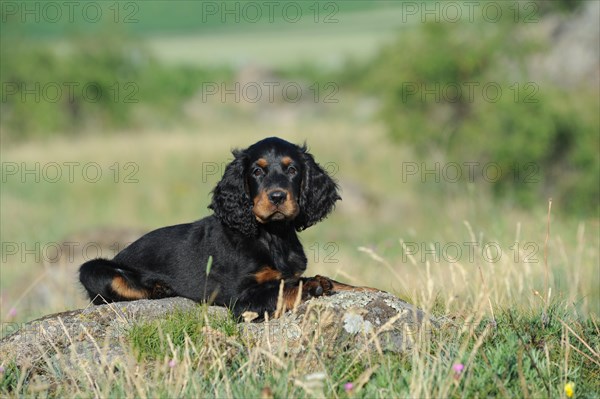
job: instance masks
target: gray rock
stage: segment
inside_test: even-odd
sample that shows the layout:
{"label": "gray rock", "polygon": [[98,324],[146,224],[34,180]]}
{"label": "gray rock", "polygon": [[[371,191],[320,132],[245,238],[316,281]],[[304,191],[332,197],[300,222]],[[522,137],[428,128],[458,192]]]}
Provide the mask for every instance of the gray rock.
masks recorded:
{"label": "gray rock", "polygon": [[326,297],[315,298],[299,305],[295,311],[288,312],[281,318],[262,323],[249,324],[245,322],[241,327],[250,345],[265,345],[272,351],[284,351],[290,353],[298,353],[317,345],[320,353],[335,356],[342,349],[353,349],[365,351],[388,351],[400,353],[411,349],[417,341],[428,338],[432,328],[437,328],[437,322],[415,307],[386,292],[359,292],[345,291]]}
{"label": "gray rock", "polygon": [[[388,293],[382,292],[343,292],[331,296],[312,299],[299,305],[296,309],[285,313],[280,318],[254,323],[240,323],[240,342],[249,347],[260,346],[274,353],[292,353],[301,354],[310,348],[317,347],[321,355],[335,356],[340,350],[381,351],[403,352],[413,347],[416,341],[427,337],[436,323],[420,310]],[[14,332],[0,341],[0,358],[4,364],[12,360],[21,366],[36,366],[53,359],[70,359],[79,363],[91,361],[106,364],[129,356],[125,333],[130,326],[137,322],[159,319],[176,310],[193,310],[198,306],[195,302],[182,298],[168,298],[160,300],[144,300],[103,305],[50,315],[30,322],[22,326],[15,325]],[[208,308],[208,317],[226,317],[227,309],[213,306]]]}

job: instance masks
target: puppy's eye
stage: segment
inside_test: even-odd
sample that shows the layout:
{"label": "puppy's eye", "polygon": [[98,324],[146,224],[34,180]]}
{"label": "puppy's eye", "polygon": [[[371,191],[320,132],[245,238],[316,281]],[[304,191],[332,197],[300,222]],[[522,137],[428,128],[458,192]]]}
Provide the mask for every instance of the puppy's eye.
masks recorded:
{"label": "puppy's eye", "polygon": [[289,168],[288,166],[287,173],[292,176],[293,176],[297,174],[297,170],[294,166],[290,166]]}
{"label": "puppy's eye", "polygon": [[264,170],[258,167],[256,167],[252,172],[252,173],[255,177],[259,177],[263,175],[264,175]]}

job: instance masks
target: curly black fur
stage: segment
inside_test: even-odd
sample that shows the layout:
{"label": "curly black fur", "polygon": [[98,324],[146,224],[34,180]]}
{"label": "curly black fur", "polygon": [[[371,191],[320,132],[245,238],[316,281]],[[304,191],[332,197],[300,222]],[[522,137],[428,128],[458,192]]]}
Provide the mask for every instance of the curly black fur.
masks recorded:
{"label": "curly black fur", "polygon": [[297,231],[301,231],[317,223],[327,216],[333,209],[337,200],[342,200],[338,193],[338,186],[321,167],[315,161],[313,156],[307,152],[306,146],[302,147],[304,163],[306,166],[304,179],[302,183],[302,188],[300,198],[300,213],[294,222]]}
{"label": "curly black fur", "polygon": [[212,191],[212,201],[208,208],[213,209],[215,216],[231,229],[237,230],[244,235],[249,236],[255,236],[257,232],[257,226],[252,211],[252,200],[250,199],[245,179],[247,157],[243,151],[233,151],[234,159],[231,163],[227,165],[221,180]]}
{"label": "curly black fur", "polygon": [[[80,267],[80,280],[94,304],[116,301],[179,296],[231,307],[238,316],[248,310],[261,314],[275,311],[280,284],[283,280],[285,300],[294,300],[300,280],[306,285],[300,296],[322,295],[329,287],[322,277],[300,278],[308,262],[296,233],[313,225],[327,216],[340,198],[336,183],[316,162],[305,146],[298,146],[281,139],[273,137],[262,140],[243,150],[233,150],[233,161],[227,165],[222,178],[213,191],[210,207],[215,214],[195,222],[162,228],[148,233],[117,254],[112,260],[94,258]],[[212,257],[212,266],[209,274],[206,267]]]}

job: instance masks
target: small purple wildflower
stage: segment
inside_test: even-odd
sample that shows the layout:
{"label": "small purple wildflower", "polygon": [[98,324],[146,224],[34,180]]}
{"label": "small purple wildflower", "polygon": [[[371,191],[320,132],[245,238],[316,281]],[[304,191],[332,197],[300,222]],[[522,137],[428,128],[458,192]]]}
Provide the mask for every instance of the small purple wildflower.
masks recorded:
{"label": "small purple wildflower", "polygon": [[0,366],[0,374],[4,374],[5,370],[3,366]]}
{"label": "small purple wildflower", "polygon": [[457,374],[461,374],[464,369],[464,365],[460,363],[457,363],[452,366],[453,371]]}
{"label": "small purple wildflower", "polygon": [[8,313],[8,317],[14,317],[18,314],[17,313],[16,307],[15,309],[14,307],[10,309]]}
{"label": "small purple wildflower", "polygon": [[454,378],[455,380],[459,380],[464,369],[464,365],[461,363],[457,363],[453,365],[452,368],[454,372]]}
{"label": "small purple wildflower", "polygon": [[176,360],[174,359],[173,359],[169,361],[168,364],[170,368],[174,368],[177,364]]}
{"label": "small purple wildflower", "polygon": [[344,390],[347,392],[351,392],[353,390],[354,386],[352,382],[347,382],[349,383],[344,384]]}

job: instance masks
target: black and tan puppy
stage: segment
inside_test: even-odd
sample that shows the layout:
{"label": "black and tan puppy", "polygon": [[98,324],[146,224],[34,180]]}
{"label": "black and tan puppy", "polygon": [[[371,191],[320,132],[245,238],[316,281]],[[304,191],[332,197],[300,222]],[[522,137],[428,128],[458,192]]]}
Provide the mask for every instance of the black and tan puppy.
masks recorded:
{"label": "black and tan puppy", "polygon": [[[234,159],[226,168],[222,179],[214,189],[210,207],[215,213],[196,222],[161,228],[145,235],[124,249],[111,260],[97,259],[86,262],[80,269],[80,280],[94,303],[181,296],[200,302],[205,301],[230,307],[237,317],[246,311],[253,311],[262,316],[265,312],[273,313],[276,309],[281,281],[284,280],[283,297],[285,305],[289,310],[297,299],[330,294],[334,291],[354,288],[320,276],[306,278],[300,277],[307,267],[307,259],[296,233],[311,226],[326,217],[340,198],[337,185],[315,161],[307,149],[274,137],[262,140],[244,150],[233,151]],[[207,276],[208,257],[212,257],[212,263]],[[300,281],[303,287],[299,294]]]}

